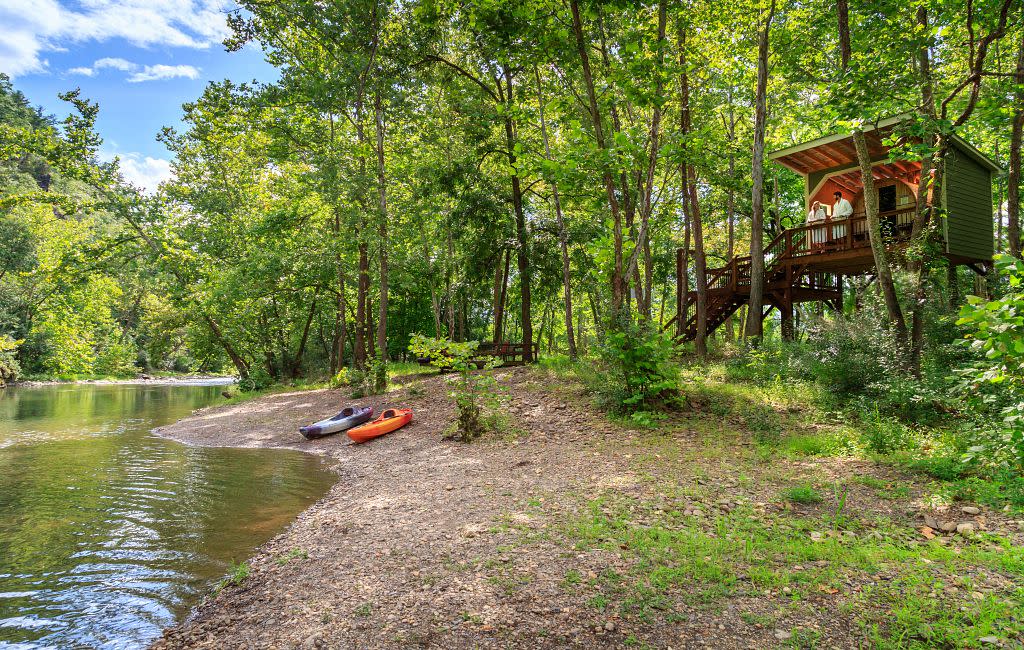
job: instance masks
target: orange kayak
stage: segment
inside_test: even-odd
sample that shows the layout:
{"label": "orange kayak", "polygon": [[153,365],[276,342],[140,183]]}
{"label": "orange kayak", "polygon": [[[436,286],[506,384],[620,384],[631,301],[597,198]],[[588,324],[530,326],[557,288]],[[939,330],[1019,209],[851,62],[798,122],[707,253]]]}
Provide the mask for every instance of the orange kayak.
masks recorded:
{"label": "orange kayak", "polygon": [[354,442],[362,443],[398,429],[412,421],[413,413],[411,409],[386,409],[376,420],[348,430],[347,434]]}

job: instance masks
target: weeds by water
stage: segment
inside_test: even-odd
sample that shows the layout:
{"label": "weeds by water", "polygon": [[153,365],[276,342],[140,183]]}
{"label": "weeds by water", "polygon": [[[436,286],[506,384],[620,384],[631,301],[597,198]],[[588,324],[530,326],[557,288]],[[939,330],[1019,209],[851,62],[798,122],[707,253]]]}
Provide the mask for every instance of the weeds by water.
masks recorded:
{"label": "weeds by water", "polygon": [[236,564],[232,563],[229,575],[219,583],[216,589],[218,592],[229,586],[239,586],[248,578],[251,572],[251,568],[247,562],[244,561]]}

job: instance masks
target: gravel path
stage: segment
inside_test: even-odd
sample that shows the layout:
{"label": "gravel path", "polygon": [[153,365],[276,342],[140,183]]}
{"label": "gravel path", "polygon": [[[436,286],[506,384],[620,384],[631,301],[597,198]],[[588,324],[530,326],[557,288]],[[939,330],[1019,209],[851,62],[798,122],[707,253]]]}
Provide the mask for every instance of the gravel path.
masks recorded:
{"label": "gravel path", "polygon": [[608,423],[524,388],[530,371],[519,369],[498,373],[510,392],[508,410],[527,435],[520,440],[481,440],[470,445],[440,440],[453,417],[441,378],[431,377],[385,396],[356,401],[381,409],[405,404],[415,409],[413,424],[365,445],[352,445],[343,434],[307,442],[296,431],[297,426],[336,411],[346,396],[335,390],[276,394],[237,405],[207,409],[157,432],[166,437],[196,445],[296,448],[335,459],[339,481],[325,498],[300,515],[287,530],[263,546],[250,562],[252,573],[240,586],[229,586],[202,604],[185,623],[167,631],[154,648],[399,647],[417,644],[439,647],[541,647],[620,645],[624,637],[605,629],[606,619],[557,587],[565,574],[563,549],[553,544],[527,557],[512,556],[503,545],[519,534],[501,522],[520,528],[545,525],[527,512],[527,500],[576,491],[626,470],[624,459],[591,453],[592,443],[612,433]]}

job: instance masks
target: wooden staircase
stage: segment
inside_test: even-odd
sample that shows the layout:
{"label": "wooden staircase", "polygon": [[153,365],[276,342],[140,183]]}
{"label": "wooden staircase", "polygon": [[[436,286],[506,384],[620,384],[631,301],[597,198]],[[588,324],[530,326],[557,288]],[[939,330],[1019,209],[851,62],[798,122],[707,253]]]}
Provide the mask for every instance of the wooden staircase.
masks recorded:
{"label": "wooden staircase", "polygon": [[[847,275],[860,275],[874,269],[865,215],[855,215],[849,219],[817,223],[784,230],[765,247],[764,308],[760,318],[766,318],[774,308],[780,310],[784,322],[792,317],[794,304],[819,301],[841,310],[843,277]],[[749,302],[751,267],[751,256],[735,256],[724,266],[706,271],[707,287],[707,334],[719,327],[743,305]],[[677,313],[663,328],[676,327],[676,338],[687,341],[695,340],[697,331],[697,291],[683,291],[681,286],[677,290]],[[909,239],[915,207],[911,207],[881,213],[885,235],[889,245],[897,246]],[[683,278],[683,252],[681,248],[677,253],[677,278]]]}

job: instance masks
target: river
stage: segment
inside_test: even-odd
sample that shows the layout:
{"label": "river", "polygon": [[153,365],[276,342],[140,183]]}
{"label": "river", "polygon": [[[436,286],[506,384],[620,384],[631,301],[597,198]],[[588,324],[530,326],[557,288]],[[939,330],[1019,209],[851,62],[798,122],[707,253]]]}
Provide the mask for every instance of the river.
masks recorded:
{"label": "river", "polygon": [[218,385],[108,385],[82,384],[0,389],[0,648],[72,647],[141,648],[159,636],[162,629],[183,617],[228,571],[325,493],[336,478],[316,457],[292,451],[190,447],[154,436],[150,431],[221,399]]}

